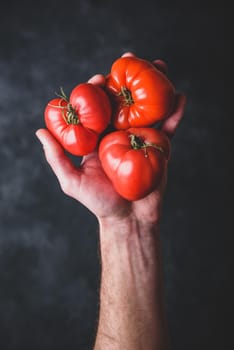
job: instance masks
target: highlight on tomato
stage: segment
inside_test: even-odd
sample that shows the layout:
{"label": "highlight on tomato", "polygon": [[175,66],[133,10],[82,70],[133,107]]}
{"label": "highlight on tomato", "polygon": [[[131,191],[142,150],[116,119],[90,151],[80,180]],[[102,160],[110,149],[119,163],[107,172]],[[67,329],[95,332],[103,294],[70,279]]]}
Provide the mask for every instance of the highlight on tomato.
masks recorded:
{"label": "highlight on tomato", "polygon": [[66,96],[63,90],[61,88],[61,95],[49,102],[46,107],[44,112],[46,126],[51,133],[55,137],[65,150],[74,155],[79,156],[85,155],[93,151],[97,144],[100,135],[106,128],[110,122],[111,114],[111,107],[109,99],[106,93],[99,87],[90,83],[81,83],[72,90],[69,100]]}
{"label": "highlight on tomato", "polygon": [[166,135],[157,129],[151,128],[129,128],[131,129],[115,131],[106,135],[101,141],[99,147],[99,157],[104,171],[111,181],[117,192],[124,198],[130,201],[138,200],[145,197],[157,188],[160,184],[165,169],[165,165],[170,156],[170,142]]}
{"label": "highlight on tomato", "polygon": [[171,112],[174,106],[175,94],[175,88],[169,79],[150,62],[136,57],[121,57],[114,62],[112,66],[106,82],[106,90],[111,98],[113,111],[112,122],[115,129],[127,129],[131,127],[143,127],[150,126],[166,118]]}

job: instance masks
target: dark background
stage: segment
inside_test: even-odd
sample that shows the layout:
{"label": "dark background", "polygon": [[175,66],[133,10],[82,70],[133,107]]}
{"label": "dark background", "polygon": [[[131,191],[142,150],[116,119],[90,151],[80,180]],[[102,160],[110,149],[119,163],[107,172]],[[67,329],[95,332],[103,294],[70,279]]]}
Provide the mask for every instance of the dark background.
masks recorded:
{"label": "dark background", "polygon": [[6,2],[1,5],[0,20],[0,207],[0,350],[31,349],[35,350],[72,349],[91,350],[95,338],[98,310],[99,267],[98,248],[98,228],[96,220],[88,210],[62,193],[56,180],[45,160],[41,146],[33,134],[38,128],[44,126],[43,113],[45,104],[54,97],[54,93],[61,85],[68,93],[76,84],[85,81],[95,73],[107,74],[113,61],[126,51],[132,51],[138,56],[151,60],[158,58],[164,59],[169,65],[169,76],[179,91],[185,92],[188,100],[184,119],[173,141],[173,149],[161,228],[163,244],[166,300],[172,345],[174,350],[211,349],[225,349],[231,339],[233,307],[233,226],[231,221],[233,188],[232,181],[233,114],[230,77],[232,64],[231,49],[231,11],[224,3],[151,1],[136,2],[129,1],[88,1]]}

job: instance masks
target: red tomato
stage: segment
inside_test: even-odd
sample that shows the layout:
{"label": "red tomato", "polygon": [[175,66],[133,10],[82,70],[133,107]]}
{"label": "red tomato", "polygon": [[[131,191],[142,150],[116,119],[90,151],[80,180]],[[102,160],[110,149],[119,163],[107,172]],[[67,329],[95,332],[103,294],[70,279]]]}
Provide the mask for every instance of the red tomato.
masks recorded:
{"label": "red tomato", "polygon": [[169,159],[170,151],[170,143],[166,135],[158,130],[151,128],[131,128],[127,130],[115,131],[106,135],[101,141],[99,147],[99,157],[103,168],[106,174],[112,182],[117,192],[123,197],[131,201],[141,199],[153,191],[160,183],[164,169],[165,162]]}
{"label": "red tomato", "polygon": [[113,124],[116,129],[127,129],[131,127],[142,127],[149,126],[167,117],[172,110],[174,104],[175,90],[173,85],[164,74],[157,69],[153,64],[145,60],[134,57],[121,57],[115,61],[107,78],[106,89],[112,99],[113,105]]}
{"label": "red tomato", "polygon": [[74,88],[71,93],[69,102],[62,90],[62,98],[56,98],[49,102],[45,110],[45,122],[48,129],[67,151],[74,155],[82,156],[91,152],[95,149],[99,136],[106,128],[110,121],[111,111],[110,103],[108,97],[104,91],[99,87],[89,83],[83,83]]}

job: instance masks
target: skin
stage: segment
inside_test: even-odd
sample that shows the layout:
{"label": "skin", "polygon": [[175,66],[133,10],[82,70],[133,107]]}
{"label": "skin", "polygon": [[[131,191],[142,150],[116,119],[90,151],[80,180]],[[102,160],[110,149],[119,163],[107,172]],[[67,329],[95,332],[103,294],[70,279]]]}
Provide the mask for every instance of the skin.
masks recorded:
{"label": "skin", "polygon": [[[168,349],[168,334],[166,318],[164,309],[163,292],[162,263],[159,229],[162,201],[166,185],[167,173],[167,166],[165,168],[161,183],[155,191],[143,199],[132,202],[125,200],[116,193],[111,183],[102,170],[96,151],[84,157],[82,163],[79,168],[75,167],[71,161],[65,154],[62,148],[47,129],[40,129],[35,133],[43,146],[46,159],[53,170],[65,194],[79,201],[96,216],[99,226],[102,273],[100,291],[100,313],[94,350],[163,350]],[[184,94],[177,94],[173,113],[161,124],[161,130],[171,139],[175,133],[183,115],[186,100]],[[102,87],[105,83],[105,77],[98,74],[88,81]],[[167,65],[159,59],[153,62],[165,75],[167,71]],[[123,56],[132,56],[132,53],[127,53]]]}

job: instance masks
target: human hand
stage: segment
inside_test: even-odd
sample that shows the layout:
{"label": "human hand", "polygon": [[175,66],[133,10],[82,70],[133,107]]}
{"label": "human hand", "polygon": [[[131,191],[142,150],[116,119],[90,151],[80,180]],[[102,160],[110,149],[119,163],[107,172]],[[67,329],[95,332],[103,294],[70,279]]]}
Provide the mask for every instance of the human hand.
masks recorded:
{"label": "human hand", "polygon": [[[79,167],[76,167],[65,153],[61,146],[50,133],[47,129],[39,129],[36,133],[44,148],[46,159],[57,177],[63,192],[69,196],[77,200],[89,209],[100,220],[113,218],[119,220],[130,216],[139,221],[143,221],[147,223],[153,223],[157,221],[160,215],[160,209],[167,176],[167,163],[165,163],[164,175],[160,185],[156,190],[141,200],[131,202],[124,199],[116,192],[112,184],[105,174],[102,168],[96,151],[84,157]],[[173,113],[162,123],[161,129],[171,140],[175,132],[183,115],[186,100],[184,94],[176,94],[176,101]],[[96,75],[89,80],[89,82],[103,87],[105,83],[105,77],[101,75]],[[167,68],[166,64],[160,60],[156,60],[152,63],[166,75]],[[133,53],[127,53],[123,56],[133,56]]]}

